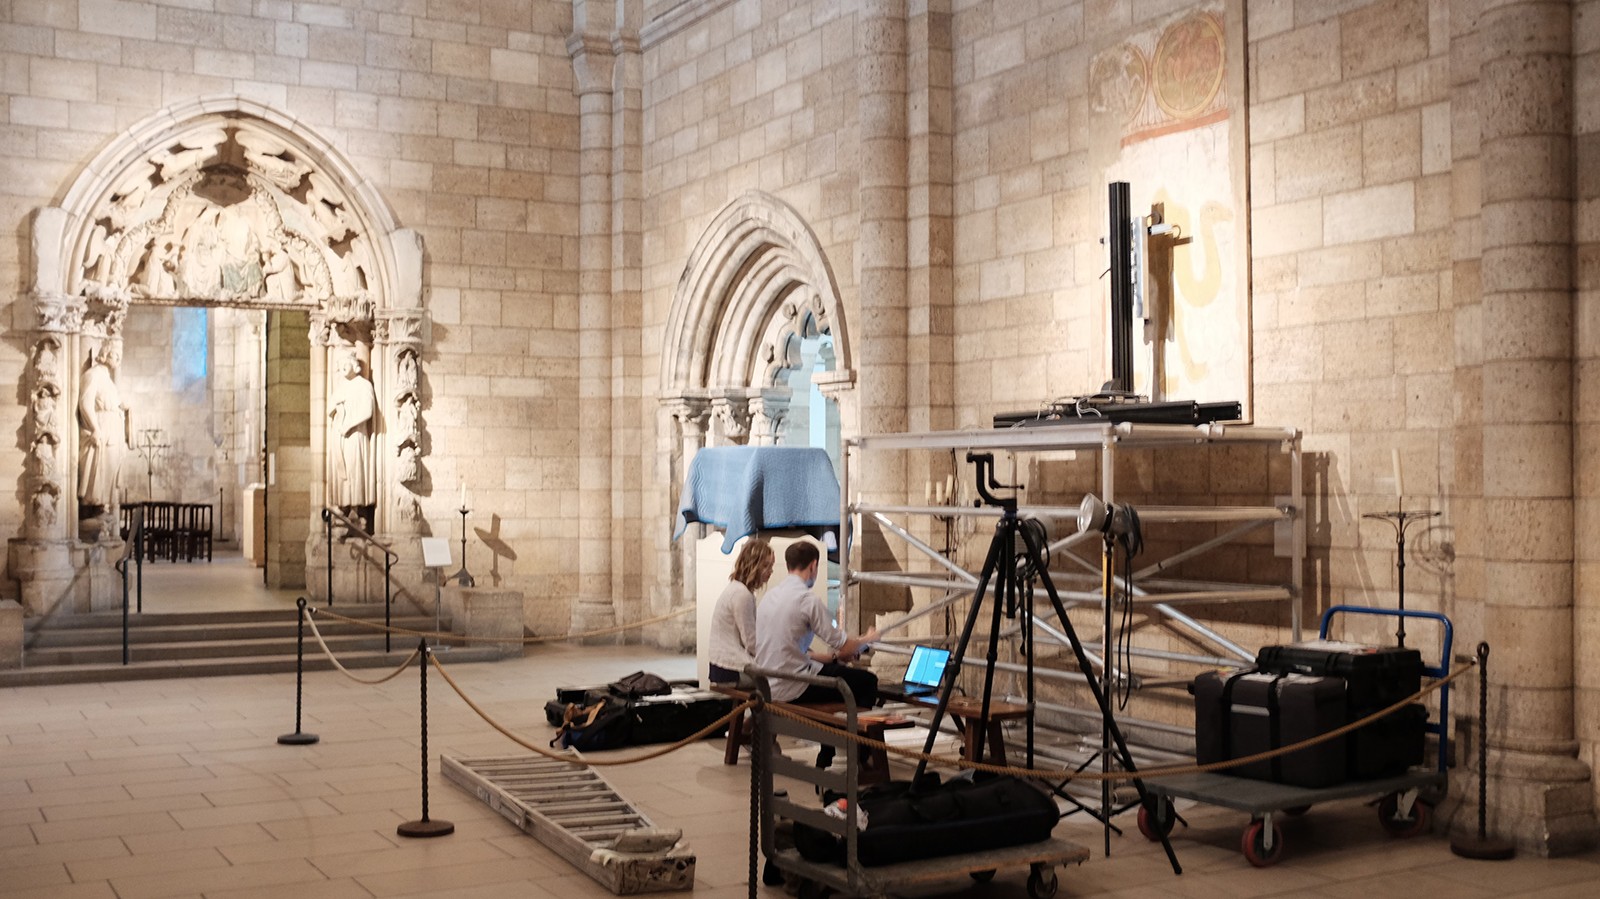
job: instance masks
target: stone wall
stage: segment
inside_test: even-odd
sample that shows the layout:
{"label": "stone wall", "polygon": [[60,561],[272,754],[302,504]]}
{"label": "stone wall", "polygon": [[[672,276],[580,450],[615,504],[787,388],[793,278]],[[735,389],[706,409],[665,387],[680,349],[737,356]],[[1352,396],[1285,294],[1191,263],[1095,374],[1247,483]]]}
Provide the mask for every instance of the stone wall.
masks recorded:
{"label": "stone wall", "polygon": [[[467,480],[475,506],[473,524],[493,532],[518,554],[494,567],[505,583],[528,593],[536,631],[565,631],[576,575],[571,566],[577,471],[572,436],[579,414],[576,399],[577,106],[566,42],[573,8],[562,0],[452,4],[277,3],[197,9],[190,2],[86,2],[69,4],[17,3],[0,9],[0,58],[7,112],[0,128],[0,268],[14,302],[26,302],[30,210],[57,202],[92,157],[133,123],[200,97],[240,95],[289,115],[345,156],[375,201],[391,205],[397,220],[421,233],[425,249],[424,300],[432,327],[425,365],[424,416],[429,440],[422,514],[433,533],[454,537],[459,533],[458,486]],[[0,376],[19,382],[26,359],[15,343],[0,350]],[[22,451],[0,449],[0,469],[22,472]],[[21,532],[20,510],[0,510],[0,532]],[[487,550],[473,541],[472,571],[491,571]],[[0,411],[12,431],[21,427],[24,406]]]}

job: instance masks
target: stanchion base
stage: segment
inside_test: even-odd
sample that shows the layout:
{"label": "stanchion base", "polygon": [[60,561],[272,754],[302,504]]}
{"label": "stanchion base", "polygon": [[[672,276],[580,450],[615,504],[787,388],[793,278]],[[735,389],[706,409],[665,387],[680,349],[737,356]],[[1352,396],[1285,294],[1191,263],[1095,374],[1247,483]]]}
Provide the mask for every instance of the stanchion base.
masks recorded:
{"label": "stanchion base", "polygon": [[314,734],[301,732],[298,731],[293,733],[282,735],[277,738],[277,743],[285,745],[308,745],[317,743],[320,739],[318,735]]}
{"label": "stanchion base", "polygon": [[454,832],[455,827],[452,822],[440,820],[419,820],[403,823],[397,827],[397,834],[404,837],[421,838],[436,837],[448,835]]}
{"label": "stanchion base", "polygon": [[1465,858],[1479,860],[1504,860],[1513,858],[1515,854],[1515,846],[1512,842],[1492,837],[1481,838],[1473,837],[1463,837],[1452,841],[1450,846],[1452,853]]}

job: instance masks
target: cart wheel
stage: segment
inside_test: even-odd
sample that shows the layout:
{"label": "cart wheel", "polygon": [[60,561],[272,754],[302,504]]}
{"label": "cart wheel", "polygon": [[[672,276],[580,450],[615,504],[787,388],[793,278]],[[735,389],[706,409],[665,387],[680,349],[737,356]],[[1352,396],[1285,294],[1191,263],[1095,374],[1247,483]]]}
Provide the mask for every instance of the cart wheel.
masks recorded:
{"label": "cart wheel", "polygon": [[1051,899],[1057,892],[1059,885],[1058,877],[1053,869],[1048,869],[1048,879],[1046,879],[1046,869],[1040,865],[1033,865],[1027,883],[1028,895],[1034,899]]}
{"label": "cart wheel", "polygon": [[1265,821],[1255,820],[1243,832],[1241,843],[1242,853],[1254,867],[1267,867],[1275,864],[1283,858],[1284,846],[1283,833],[1274,823],[1272,827],[1272,846],[1270,850],[1265,847]]}
{"label": "cart wheel", "polygon": [[969,872],[969,876],[975,881],[979,883],[986,883],[992,881],[996,874],[996,869],[981,870]]}
{"label": "cart wheel", "polygon": [[1164,799],[1155,799],[1150,802],[1156,805],[1156,810],[1153,812],[1150,804],[1140,804],[1137,815],[1137,822],[1140,833],[1152,842],[1159,842],[1162,837],[1171,834],[1175,824],[1175,816],[1170,802]]}
{"label": "cart wheel", "polygon": [[1308,813],[1312,807],[1311,805],[1304,805],[1284,809],[1283,812],[1288,815],[1294,817],[1299,817]]}
{"label": "cart wheel", "polygon": [[1409,818],[1399,816],[1398,794],[1393,793],[1383,796],[1378,805],[1378,813],[1381,825],[1390,836],[1398,838],[1409,838],[1428,832],[1431,826],[1432,809],[1430,804],[1420,799],[1413,802]]}

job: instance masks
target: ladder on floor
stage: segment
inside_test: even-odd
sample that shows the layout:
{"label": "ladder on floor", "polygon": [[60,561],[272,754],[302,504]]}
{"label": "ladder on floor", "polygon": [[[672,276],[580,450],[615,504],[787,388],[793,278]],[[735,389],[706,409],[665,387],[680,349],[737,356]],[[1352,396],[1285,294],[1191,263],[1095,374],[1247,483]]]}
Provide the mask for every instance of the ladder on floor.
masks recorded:
{"label": "ladder on floor", "polygon": [[695,857],[681,838],[681,831],[658,828],[591,768],[536,755],[530,756],[464,759],[440,756],[443,777],[464,789],[617,895],[693,889]]}

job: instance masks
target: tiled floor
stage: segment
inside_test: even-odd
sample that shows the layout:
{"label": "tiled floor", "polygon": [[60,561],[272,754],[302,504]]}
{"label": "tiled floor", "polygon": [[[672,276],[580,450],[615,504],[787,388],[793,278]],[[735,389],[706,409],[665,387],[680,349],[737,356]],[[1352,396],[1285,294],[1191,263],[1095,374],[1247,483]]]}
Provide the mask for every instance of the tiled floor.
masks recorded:
{"label": "tiled floor", "polygon": [[[438,774],[438,754],[466,757],[524,753],[464,705],[435,674],[429,680],[430,817],[456,823],[453,836],[413,841],[395,835],[396,825],[421,817],[419,683],[412,671],[375,687],[326,671],[306,676],[305,728],[322,739],[307,748],[278,745],[275,737],[293,729],[293,675],[23,688],[0,691],[0,894],[9,897],[294,897],[298,899],[415,896],[504,897],[584,897],[610,894]],[[1237,852],[1241,816],[1216,809],[1193,809],[1173,842],[1186,873],[1174,877],[1158,847],[1140,838],[1128,819],[1129,836],[1114,838],[1111,858],[1100,857],[1101,832],[1080,816],[1067,819],[1056,831],[1096,850],[1086,865],[1061,872],[1062,895],[1237,897],[1272,896],[1592,896],[1600,893],[1600,856],[1493,863],[1458,860],[1440,835],[1392,842],[1381,834],[1370,809],[1354,802],[1317,810],[1287,824],[1290,857],[1274,869],[1252,869]],[[683,828],[697,855],[696,894],[718,897],[746,896],[748,766],[723,767],[720,742],[710,741],[645,764],[602,769],[619,791],[663,825]],[[455,666],[450,672],[487,713],[529,739],[549,739],[541,705],[558,685],[604,681],[642,667],[670,677],[690,676],[693,659],[635,648],[539,646],[516,661]],[[953,882],[919,895],[1024,897],[1025,869],[1005,870],[989,885]]]}

